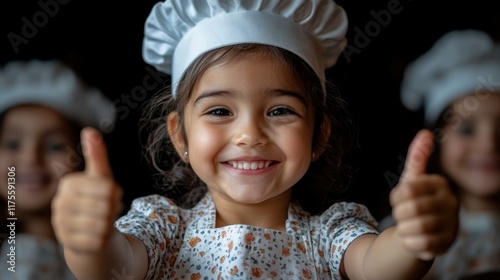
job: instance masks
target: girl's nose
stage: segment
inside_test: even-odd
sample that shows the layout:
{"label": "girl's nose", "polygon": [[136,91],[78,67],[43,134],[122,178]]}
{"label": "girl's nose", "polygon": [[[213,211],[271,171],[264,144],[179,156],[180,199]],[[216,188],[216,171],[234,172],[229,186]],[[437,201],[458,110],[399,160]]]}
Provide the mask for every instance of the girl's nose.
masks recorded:
{"label": "girl's nose", "polygon": [[35,143],[25,143],[21,148],[19,151],[19,163],[24,165],[27,166],[34,166],[39,165],[42,160],[42,156],[43,158],[42,152],[39,146]]}
{"label": "girl's nose", "polygon": [[234,132],[232,141],[234,145],[242,147],[246,147],[263,146],[268,143],[269,139],[265,131],[264,121],[257,118],[248,118],[237,123],[234,128]]}

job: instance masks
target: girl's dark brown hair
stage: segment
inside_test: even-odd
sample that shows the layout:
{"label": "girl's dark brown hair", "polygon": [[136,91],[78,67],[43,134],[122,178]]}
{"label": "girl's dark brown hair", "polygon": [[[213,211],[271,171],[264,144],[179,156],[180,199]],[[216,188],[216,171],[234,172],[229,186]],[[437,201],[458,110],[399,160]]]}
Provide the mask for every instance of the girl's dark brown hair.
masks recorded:
{"label": "girl's dark brown hair", "polygon": [[[161,92],[153,97],[145,109],[140,122],[141,139],[146,142],[144,146],[147,159],[157,172],[156,176],[166,196],[175,201],[182,207],[191,207],[202,198],[206,191],[206,186],[196,175],[189,165],[182,162],[170,142],[166,126],[166,119],[169,113],[175,111],[179,113],[181,134],[188,146],[183,121],[184,109],[190,97],[191,90],[199,77],[208,69],[213,66],[231,62],[245,56],[254,55],[272,59],[290,69],[302,84],[307,93],[306,101],[314,111],[315,116],[313,142],[314,146],[311,151],[322,155],[312,163],[305,175],[294,187],[294,196],[302,205],[304,209],[314,214],[325,210],[334,202],[340,199],[339,195],[345,191],[351,180],[352,171],[348,158],[349,153],[353,146],[356,130],[345,110],[345,104],[339,97],[335,96],[333,87],[327,83],[329,93],[325,97],[321,82],[309,65],[293,53],[277,47],[257,44],[241,44],[221,48],[206,53],[193,62],[178,85],[176,99],[168,92]],[[328,135],[328,125],[331,131]]]}

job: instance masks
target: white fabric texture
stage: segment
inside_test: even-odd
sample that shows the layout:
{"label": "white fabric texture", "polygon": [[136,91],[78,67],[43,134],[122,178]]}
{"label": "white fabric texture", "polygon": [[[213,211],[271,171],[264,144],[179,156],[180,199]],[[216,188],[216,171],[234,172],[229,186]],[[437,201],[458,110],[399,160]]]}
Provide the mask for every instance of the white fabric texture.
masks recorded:
{"label": "white fabric texture", "polygon": [[401,101],[408,109],[417,110],[424,107],[425,120],[430,124],[434,124],[443,111],[454,102],[467,95],[476,94],[482,96],[486,93],[500,92],[500,45],[494,42],[488,34],[477,30],[456,30],[446,34],[436,41],[432,48],[413,62],[406,68],[401,88]]}
{"label": "white fabric texture", "polygon": [[15,61],[6,64],[0,72],[0,113],[6,112],[6,110],[15,106],[26,104],[34,104],[43,105],[53,109],[72,120],[83,126],[92,126],[96,128],[112,125],[115,120],[115,116],[112,103],[97,89],[88,87],[81,81],[71,69],[60,62],[56,60],[43,61],[39,60],[34,60],[30,61]]}
{"label": "white fabric texture", "polygon": [[345,36],[348,24],[346,15],[343,9],[332,0],[294,0],[286,1],[264,0],[247,1],[239,0],[210,0],[206,1],[190,0],[168,0],[154,6],[145,24],[145,35],[143,43],[143,57],[145,61],[159,70],[172,76],[172,92],[175,96],[177,85],[182,78],[186,70],[196,58],[209,51],[226,46],[247,43],[265,44],[282,48],[296,54],[308,63],[316,73],[322,82],[324,79],[324,69],[333,66],[347,43]]}

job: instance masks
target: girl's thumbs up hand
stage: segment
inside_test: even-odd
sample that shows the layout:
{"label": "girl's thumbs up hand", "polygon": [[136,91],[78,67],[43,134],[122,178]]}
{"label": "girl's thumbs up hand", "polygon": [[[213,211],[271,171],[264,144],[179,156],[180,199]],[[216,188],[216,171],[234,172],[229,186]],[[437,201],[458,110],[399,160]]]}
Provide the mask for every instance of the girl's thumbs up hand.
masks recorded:
{"label": "girl's thumbs up hand", "polygon": [[443,176],[426,174],[426,167],[433,148],[433,134],[427,130],[422,130],[416,135],[409,148],[407,159],[400,181],[391,193],[390,198],[393,216],[397,222],[396,233],[405,248],[423,260],[432,260],[436,255],[444,253],[450,247],[454,240],[458,229],[458,216],[459,204],[457,199],[450,189],[447,181]]}
{"label": "girl's thumbs up hand", "polygon": [[94,253],[99,252],[105,245],[113,228],[114,222],[121,210],[121,199],[122,191],[113,178],[111,168],[107,156],[106,146],[99,132],[91,128],[85,128],[81,134],[81,140],[86,167],[84,171],[67,174],[60,181],[57,193],[52,202],[52,222],[57,239],[65,248],[75,252]]}

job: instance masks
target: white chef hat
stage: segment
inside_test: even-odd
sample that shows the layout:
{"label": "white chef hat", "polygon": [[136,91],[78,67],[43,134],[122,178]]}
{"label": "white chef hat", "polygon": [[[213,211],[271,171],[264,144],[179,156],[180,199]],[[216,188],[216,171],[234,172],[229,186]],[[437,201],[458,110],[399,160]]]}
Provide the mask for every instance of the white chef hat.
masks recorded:
{"label": "white chef hat", "polygon": [[460,98],[470,94],[479,93],[483,94],[485,90],[492,92],[500,91],[500,45],[495,43],[489,35],[481,31],[475,30],[456,30],[448,33],[435,42],[431,49],[409,65],[405,71],[401,89],[401,100],[406,107],[412,110],[417,110],[424,106],[425,121],[434,125],[445,109]]}
{"label": "white chef hat", "polygon": [[178,83],[191,63],[202,54],[220,47],[245,43],[251,43],[271,45],[285,49],[297,55],[310,65],[324,84],[324,70],[334,65],[347,42],[345,36],[347,29],[347,17],[343,9],[332,0],[291,0],[287,1],[267,0],[254,0],[250,1],[240,0],[167,0],[154,6],[145,24],[145,35],[143,45],[143,57],[146,62],[152,65],[157,69],[172,76],[172,92],[175,97]]}
{"label": "white chef hat", "polygon": [[59,112],[70,119],[83,126],[89,125],[107,132],[106,130],[114,124],[115,117],[112,103],[97,89],[86,87],[73,71],[62,63],[56,60],[47,61],[35,60],[30,61],[14,61],[6,64],[0,71],[0,113],[6,112],[6,110],[15,106],[26,104],[38,104],[46,106]]}

